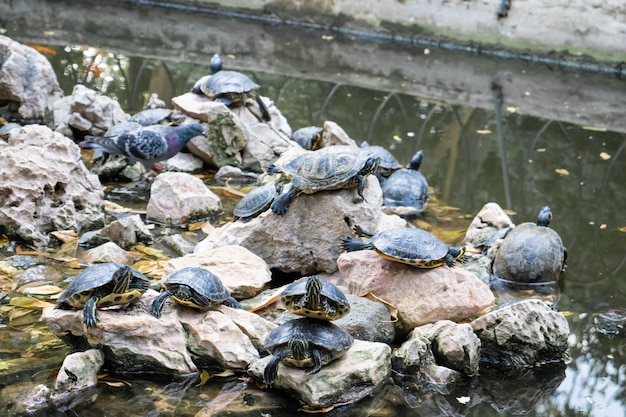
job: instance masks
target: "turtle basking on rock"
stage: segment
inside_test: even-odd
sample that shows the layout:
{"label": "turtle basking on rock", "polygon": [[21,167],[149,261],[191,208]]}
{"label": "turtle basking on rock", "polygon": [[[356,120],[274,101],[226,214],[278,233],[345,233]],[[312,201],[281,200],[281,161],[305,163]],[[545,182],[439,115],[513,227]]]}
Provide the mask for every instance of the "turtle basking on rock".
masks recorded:
{"label": "turtle basking on rock", "polygon": [[303,278],[289,285],[281,294],[281,300],[284,306],[292,313],[318,319],[334,320],[342,317],[349,313],[350,309],[349,303],[345,295],[334,284],[315,275]]}

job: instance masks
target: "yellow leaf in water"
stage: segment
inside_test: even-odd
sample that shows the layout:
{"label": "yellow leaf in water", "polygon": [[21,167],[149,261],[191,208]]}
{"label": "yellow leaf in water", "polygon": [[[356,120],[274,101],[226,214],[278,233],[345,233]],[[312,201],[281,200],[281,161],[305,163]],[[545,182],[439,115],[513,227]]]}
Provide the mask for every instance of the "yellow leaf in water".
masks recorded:
{"label": "yellow leaf in water", "polygon": [[16,307],[11,311],[9,313],[9,322],[11,326],[15,327],[19,327],[28,325],[33,323],[39,320],[40,314],[38,310],[28,309]]}
{"label": "yellow leaf in water", "polygon": [[10,367],[9,366],[6,362],[2,361],[0,361],[0,370],[6,370]]}
{"label": "yellow leaf in water", "polygon": [[222,190],[223,195],[226,196],[230,197],[243,198],[246,194],[240,191],[230,187],[224,187]]}
{"label": "yellow leaf in water", "polygon": [[7,236],[3,234],[3,235],[0,236],[0,247],[2,247],[8,244],[10,241]]}
{"label": "yellow leaf in water", "polygon": [[154,247],[143,245],[137,245],[134,249],[146,255],[158,258],[164,260],[169,259],[163,252],[162,250],[154,248]]}
{"label": "yellow leaf in water", "polygon": [[163,274],[163,267],[162,262],[164,261],[158,260],[141,260],[133,264],[133,267],[142,273],[148,275],[159,277]]}
{"label": "yellow leaf in water", "polygon": [[64,290],[55,285],[47,284],[36,286],[28,286],[28,284],[18,288],[17,292],[28,295],[51,295],[59,293]]}
{"label": "yellow leaf in water", "polygon": [[274,291],[275,292],[268,297],[270,298],[265,299],[259,304],[250,307],[248,311],[253,312],[260,310],[274,304],[274,303],[278,302],[281,293],[284,288],[278,288]]}
{"label": "yellow leaf in water", "polygon": [[197,222],[189,224],[188,229],[190,231],[194,231],[203,228],[206,222]]}
{"label": "yellow leaf in water", "polygon": [[607,228],[607,225],[606,224],[602,224],[598,227],[602,230],[603,230]]}
{"label": "yellow leaf in water", "polygon": [[210,376],[209,372],[202,368],[200,376],[200,382],[195,386],[200,387],[204,385],[209,381],[210,377]]}
{"label": "yellow leaf in water", "polygon": [[41,309],[55,306],[55,304],[44,301],[31,297],[14,297],[9,301],[9,305],[20,307],[26,309]]}
{"label": "yellow leaf in water", "polygon": [[78,234],[73,230],[62,230],[60,231],[54,231],[50,233],[62,242],[65,243],[73,241],[78,239]]}
{"label": "yellow leaf in water", "polygon": [[606,132],[608,130],[605,128],[603,128],[591,126],[582,126],[582,129],[590,131],[602,132]]}
{"label": "yellow leaf in water", "polygon": [[481,135],[485,135],[493,133],[492,132],[492,131],[488,129],[482,129],[480,130],[476,130],[476,133]]}
{"label": "yellow leaf in water", "polygon": [[515,113],[517,112],[517,108],[512,106],[510,106],[506,108],[507,111],[511,113]]}
{"label": "yellow leaf in water", "polygon": [[617,230],[621,232],[626,232],[626,226],[621,226],[623,227],[618,227]]}
{"label": "yellow leaf in water", "polygon": [[599,155],[601,159],[606,160],[610,159],[611,158],[611,154],[610,156],[609,154],[605,152],[601,152]]}
{"label": "yellow leaf in water", "polygon": [[118,388],[127,386],[131,387],[130,383],[118,381],[117,382],[111,381],[101,381],[111,387],[118,387]]}
{"label": "yellow leaf in water", "polygon": [[10,265],[8,262],[4,261],[0,261],[0,273],[3,273],[10,276],[14,275],[19,272],[20,272],[20,270]]}
{"label": "yellow leaf in water", "polygon": [[555,172],[561,175],[568,176],[570,174],[568,170],[566,169],[559,168],[555,169]]}
{"label": "yellow leaf in water", "polygon": [[394,141],[398,142],[402,142],[402,138],[398,135],[394,135],[393,138]]}
{"label": "yellow leaf in water", "polygon": [[112,213],[127,213],[132,211],[130,208],[124,207],[114,202],[109,201],[105,199],[104,206],[105,211]]}

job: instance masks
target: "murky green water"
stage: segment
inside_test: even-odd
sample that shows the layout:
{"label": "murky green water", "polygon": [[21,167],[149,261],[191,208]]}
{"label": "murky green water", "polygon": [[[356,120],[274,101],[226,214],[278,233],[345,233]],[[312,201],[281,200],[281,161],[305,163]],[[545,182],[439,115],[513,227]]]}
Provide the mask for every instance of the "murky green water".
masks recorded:
{"label": "murky green water", "polygon": [[[84,33],[68,31],[59,34],[59,20],[52,19],[39,27],[24,27],[2,20],[7,35],[19,41],[36,43],[51,48],[45,53],[54,66],[66,94],[79,82],[118,99],[128,112],[139,110],[152,91],[165,100],[189,90],[198,77],[208,72],[208,57],[214,50],[233,55],[226,63],[248,72],[262,86],[261,93],[273,99],[293,128],[335,120],[354,139],[388,147],[404,165],[419,148],[426,154],[421,170],[436,191],[435,197],[450,209],[425,214],[424,220],[457,237],[486,202],[494,201],[518,214],[513,217],[516,223],[534,220],[540,207],[549,204],[555,216],[551,225],[560,234],[569,251],[568,270],[564,275],[559,310],[566,312],[571,329],[569,359],[566,369],[546,369],[524,375],[484,376],[447,392],[389,385],[379,395],[355,406],[332,412],[343,415],[404,415],[431,416],[446,415],[617,416],[626,414],[626,344],[623,338],[606,336],[593,330],[593,314],[609,308],[626,308],[626,139],[621,124],[609,129],[597,129],[580,113],[603,104],[580,101],[580,93],[587,85],[610,86],[626,95],[626,83],[589,74],[557,73],[554,78],[569,82],[561,118],[545,119],[523,105],[525,99],[507,96],[507,78],[491,83],[479,105],[470,106],[473,88],[469,82],[450,85],[426,85],[420,90],[433,95],[406,93],[419,87],[420,79],[398,80],[393,89],[381,77],[380,90],[371,82],[385,72],[372,65],[370,73],[348,73],[339,61],[336,69],[308,71],[294,64],[291,72],[279,58],[286,50],[258,55],[244,42],[246,30],[274,31],[278,29],[259,26],[248,30],[249,24],[210,18],[232,42],[199,45],[188,39],[177,39],[177,52],[134,35],[127,44],[114,46],[103,33],[94,32],[84,47]],[[230,404],[231,411],[247,415],[293,415],[297,406],[276,391],[259,391],[251,380],[219,379],[200,388],[183,382],[144,381],[128,377],[121,381],[106,377],[98,386],[96,403],[67,412],[67,416],[166,415],[191,416],[207,404],[220,416],[220,407]],[[38,323],[10,328],[6,317],[0,320],[0,362],[1,388],[20,391],[25,383],[51,383],[66,349]],[[325,49],[306,48],[319,33],[281,31],[314,62],[325,59]],[[409,73],[425,52],[377,44],[376,49],[405,61]],[[57,274],[50,280],[57,283],[76,273],[54,260],[38,257],[40,264]],[[513,76],[545,71],[546,69],[492,61]],[[343,39],[328,43],[339,57],[343,47],[347,58],[364,44]],[[434,50],[429,53],[466,67],[479,57],[447,54]],[[199,18],[183,14],[166,17],[154,10],[148,16],[156,22]],[[4,246],[0,261],[16,252],[15,245]],[[207,54],[182,59],[186,50],[205,50]],[[456,99],[442,102],[442,90],[455,93]],[[57,34],[43,37],[46,29]],[[248,63],[257,61],[262,70]]]}

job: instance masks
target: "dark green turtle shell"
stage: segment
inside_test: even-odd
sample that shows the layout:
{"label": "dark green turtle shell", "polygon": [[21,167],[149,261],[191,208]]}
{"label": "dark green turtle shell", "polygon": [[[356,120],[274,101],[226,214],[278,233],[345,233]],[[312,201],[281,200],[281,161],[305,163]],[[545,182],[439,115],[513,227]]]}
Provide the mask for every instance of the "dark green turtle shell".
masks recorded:
{"label": "dark green turtle shell", "polygon": [[[321,304],[314,309],[302,308],[296,307],[297,302],[307,295],[307,284],[311,277],[306,277],[296,281],[285,288],[281,294],[281,300],[287,309],[293,313],[313,318],[333,320],[340,318],[349,313],[350,309],[350,305],[346,297],[341,290],[332,283],[323,279],[317,278],[321,284],[320,299]],[[332,313],[328,314],[326,306],[329,306]]]}
{"label": "dark green turtle shell", "polygon": [[260,86],[251,80],[249,77],[242,73],[235,71],[230,71],[222,70],[204,79],[199,85],[200,91],[208,97],[213,99],[222,96],[226,96],[232,94],[243,94],[259,88]]}
{"label": "dark green turtle shell", "polygon": [[311,348],[316,347],[326,350],[330,355],[332,359],[338,358],[342,355],[352,346],[354,339],[346,330],[328,321],[306,318],[301,318],[292,320],[286,322],[272,330],[267,337],[264,343],[265,348],[272,354],[277,348],[288,345],[290,339],[296,332],[304,335]]}
{"label": "dark green turtle shell", "polygon": [[[220,304],[229,299],[230,297],[229,291],[225,288],[221,280],[214,274],[204,268],[198,267],[187,267],[180,270],[168,277],[164,284],[166,288],[175,294],[177,287],[183,285],[196,292],[202,296],[207,298],[210,303]],[[207,305],[197,307],[209,307]]]}
{"label": "dark green turtle shell", "polygon": [[428,186],[426,178],[418,171],[410,169],[403,168],[392,173],[382,185],[383,197],[383,205],[390,207],[411,207],[415,209],[414,214],[416,215],[421,213],[425,210],[429,197]]}
{"label": "dark green turtle shell", "polygon": [[523,223],[511,229],[503,239],[497,252],[492,265],[492,274],[499,278],[515,282],[530,283],[556,281],[565,265],[565,249],[558,233],[548,227],[549,220],[544,220],[544,214],[540,214],[538,220],[540,224],[546,224],[544,226],[529,222]]}
{"label": "dark green turtle shell", "polygon": [[300,145],[303,149],[310,150],[314,150],[318,149],[320,144],[323,130],[323,128],[315,126],[309,126],[300,128],[293,132],[290,139],[294,141]]}
{"label": "dark green turtle shell", "polygon": [[444,243],[431,233],[420,229],[412,228],[402,228],[400,229],[392,229],[376,234],[372,237],[372,243],[378,251],[392,259],[399,260],[418,265],[427,264],[433,262],[443,264],[445,257],[449,250],[449,246]]}
{"label": "dark green turtle shell", "polygon": [[323,148],[313,152],[302,155],[298,158],[298,165],[295,173],[292,179],[292,186],[305,193],[309,194],[324,190],[331,190],[343,188],[355,184],[354,180],[372,156],[370,153],[351,146],[338,145]]}
{"label": "dark green turtle shell", "polygon": [[128,121],[120,123],[114,125],[107,130],[104,136],[109,137],[118,136],[133,130],[138,129],[142,127],[142,125],[136,122]]}
{"label": "dark green turtle shell", "polygon": [[[60,304],[64,303],[75,308],[81,308],[94,292],[104,286],[112,282],[113,274],[124,265],[117,263],[101,263],[89,267],[79,274],[74,279],[56,301]],[[148,282],[147,277],[135,269],[131,268],[133,275],[133,283],[130,287],[141,292],[147,290]],[[122,305],[130,300],[122,299]],[[107,304],[115,304],[104,299]]]}
{"label": "dark green turtle shell", "polygon": [[172,115],[173,111],[169,109],[161,108],[155,108],[151,109],[146,109],[139,112],[130,117],[129,121],[138,123],[143,126],[146,126],[156,124],[165,121]]}
{"label": "dark green turtle shell", "polygon": [[393,172],[403,167],[391,153],[385,148],[381,146],[375,145],[368,145],[366,141],[361,144],[362,148],[367,150],[371,152],[380,158],[379,171],[383,176],[387,177]]}
{"label": "dark green turtle shell", "polygon": [[241,218],[240,219],[245,222],[260,214],[269,208],[277,194],[276,184],[272,183],[267,184],[259,187],[251,191],[247,194],[239,201],[234,210],[235,219]]}

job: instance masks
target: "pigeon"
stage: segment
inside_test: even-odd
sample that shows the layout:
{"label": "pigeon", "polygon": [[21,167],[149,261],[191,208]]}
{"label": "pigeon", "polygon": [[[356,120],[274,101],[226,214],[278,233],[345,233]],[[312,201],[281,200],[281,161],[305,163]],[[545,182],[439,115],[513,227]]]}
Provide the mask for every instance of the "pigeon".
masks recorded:
{"label": "pigeon", "polygon": [[84,140],[80,142],[79,146],[85,149],[98,150],[124,156],[133,162],[141,162],[149,172],[157,162],[169,159],[178,153],[193,137],[205,134],[203,126],[196,122],[178,126],[154,125],[137,128],[115,136],[93,136],[87,135]]}

